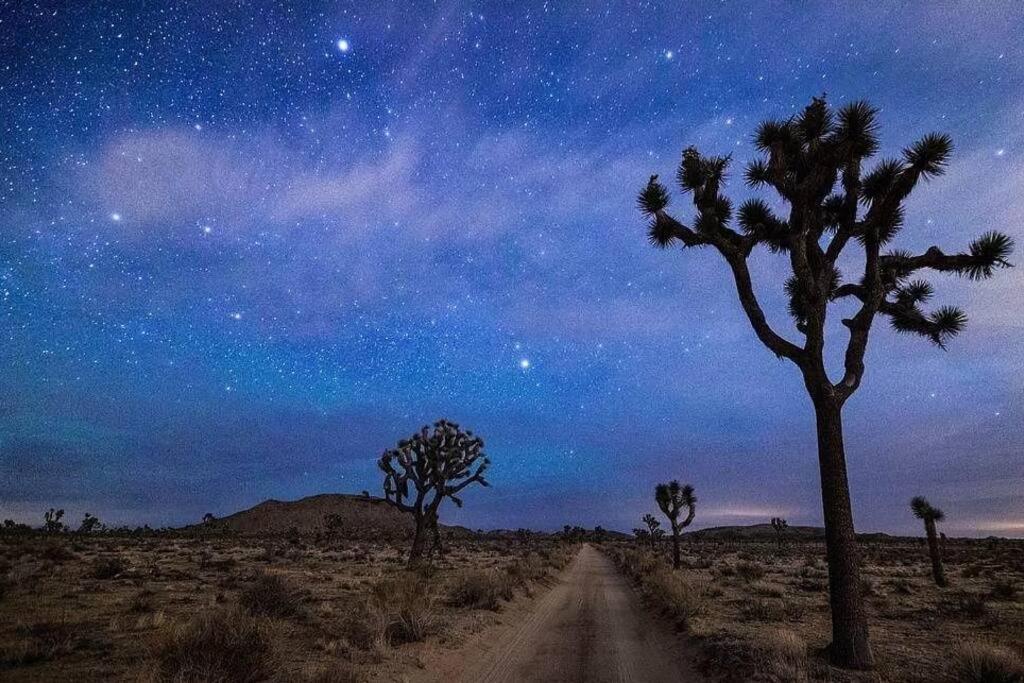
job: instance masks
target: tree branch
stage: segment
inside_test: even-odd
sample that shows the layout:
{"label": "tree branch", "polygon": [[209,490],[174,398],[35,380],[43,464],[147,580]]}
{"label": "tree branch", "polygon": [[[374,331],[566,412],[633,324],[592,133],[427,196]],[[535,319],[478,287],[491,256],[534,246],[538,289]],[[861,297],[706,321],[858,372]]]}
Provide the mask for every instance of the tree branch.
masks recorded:
{"label": "tree branch", "polygon": [[753,290],[751,279],[745,256],[737,254],[730,254],[723,252],[733,273],[739,299],[744,310],[756,334],[763,344],[779,357],[787,358],[801,366],[805,359],[805,353],[803,349],[780,336],[770,326],[759,303]]}

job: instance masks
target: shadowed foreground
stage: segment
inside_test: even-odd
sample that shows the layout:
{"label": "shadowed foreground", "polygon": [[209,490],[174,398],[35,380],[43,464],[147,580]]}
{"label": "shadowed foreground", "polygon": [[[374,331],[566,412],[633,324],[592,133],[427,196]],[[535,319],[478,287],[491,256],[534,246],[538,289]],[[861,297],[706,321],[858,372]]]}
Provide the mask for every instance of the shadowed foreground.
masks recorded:
{"label": "shadowed foreground", "polygon": [[538,600],[532,613],[496,636],[493,647],[478,654],[469,653],[460,681],[477,682],[585,681],[589,683],[620,681],[671,682],[703,680],[696,675],[676,634],[646,611],[631,588],[609,559],[589,545],[585,545],[554,588]]}

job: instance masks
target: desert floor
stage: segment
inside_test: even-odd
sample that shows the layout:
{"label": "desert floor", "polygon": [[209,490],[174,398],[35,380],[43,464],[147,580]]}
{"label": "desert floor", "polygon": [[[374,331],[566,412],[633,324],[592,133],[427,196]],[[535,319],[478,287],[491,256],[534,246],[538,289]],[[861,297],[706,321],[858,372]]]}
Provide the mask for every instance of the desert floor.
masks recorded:
{"label": "desert floor", "polygon": [[972,677],[979,666],[1014,671],[1024,650],[1024,544],[1011,541],[949,541],[946,551],[950,588],[938,589],[931,581],[925,548],[915,541],[864,543],[865,582],[878,671],[870,676],[851,676],[828,667],[821,651],[828,641],[827,578],[820,542],[694,541],[684,544],[684,567],[674,572],[667,565],[665,547],[649,548],[628,540],[582,543],[548,536],[452,541],[445,559],[427,572],[406,571],[402,545],[221,536],[94,536],[22,534],[0,537],[0,679],[5,681],[214,680],[239,681],[495,681],[828,680],[929,681],[1016,680]]}

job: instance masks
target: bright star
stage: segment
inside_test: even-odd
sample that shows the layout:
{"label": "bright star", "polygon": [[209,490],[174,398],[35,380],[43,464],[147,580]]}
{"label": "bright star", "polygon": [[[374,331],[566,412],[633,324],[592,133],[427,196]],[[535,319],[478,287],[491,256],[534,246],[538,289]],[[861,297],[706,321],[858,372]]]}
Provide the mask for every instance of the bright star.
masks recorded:
{"label": "bright star", "polygon": [[1005,150],[1004,148],[1000,148],[996,150],[996,156],[1004,156],[1005,154]]}
{"label": "bright star", "polygon": [[115,212],[110,214],[110,219],[115,222],[119,222],[123,219],[120,213]]}
{"label": "bright star", "polygon": [[243,315],[239,312],[233,312],[235,313],[231,313],[231,318],[235,320],[241,320],[242,316]]}
{"label": "bright star", "polygon": [[350,42],[346,39],[343,38],[338,40],[336,45],[338,50],[343,53],[347,53],[350,48]]}
{"label": "bright star", "polygon": [[669,50],[665,51],[664,56],[666,60],[672,60],[674,56],[674,55],[673,51]]}
{"label": "bright star", "polygon": [[519,361],[519,365],[521,369],[525,370],[529,369],[531,364],[529,360],[524,358]]}

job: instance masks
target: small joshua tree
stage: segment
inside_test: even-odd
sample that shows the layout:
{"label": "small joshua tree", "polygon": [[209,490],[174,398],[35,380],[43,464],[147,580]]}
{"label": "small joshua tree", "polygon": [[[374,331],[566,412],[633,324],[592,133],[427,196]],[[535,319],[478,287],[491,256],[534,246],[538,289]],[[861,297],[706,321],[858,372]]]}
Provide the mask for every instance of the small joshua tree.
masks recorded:
{"label": "small joshua tree", "polygon": [[[689,484],[681,486],[678,481],[674,480],[667,484],[658,484],[655,489],[655,499],[660,509],[670,521],[673,546],[673,568],[677,570],[680,566],[680,531],[690,525],[695,515],[696,500],[693,487]],[[684,520],[679,519],[680,512],[684,507],[688,510],[687,515]]]}
{"label": "small joshua tree", "polygon": [[[876,318],[884,316],[896,332],[920,335],[942,348],[965,327],[967,316],[958,308],[947,305],[928,312],[923,307],[935,293],[931,284],[920,276],[928,272],[955,274],[974,280],[986,279],[1008,264],[1014,241],[1005,234],[987,231],[960,253],[947,253],[935,245],[917,254],[889,247],[903,226],[905,202],[921,183],[944,173],[953,149],[948,135],[930,133],[904,149],[899,157],[885,160],[869,170],[864,167],[879,149],[876,109],[864,102],[852,102],[834,111],[823,98],[816,98],[799,114],[786,119],[765,121],[758,129],[753,142],[763,156],[748,163],[744,177],[749,187],[771,189],[788,208],[788,215],[777,213],[765,199],[749,199],[737,208],[723,193],[730,156],[706,156],[693,147],[684,150],[676,178],[684,192],[692,195],[696,216],[688,226],[668,213],[669,193],[654,175],[638,196],[638,206],[650,217],[649,238],[658,247],[680,246],[718,252],[729,269],[743,310],[757,338],[777,357],[789,360],[798,368],[815,413],[828,568],[832,632],[830,655],[834,665],[869,670],[873,665],[860,578],[860,563],[850,499],[843,437],[842,408],[863,382],[869,336]],[[775,329],[759,303],[748,261],[759,246],[786,258],[789,272],[784,285],[797,337],[795,343]],[[834,382],[827,369],[826,341],[840,336],[827,328],[828,315],[841,305],[852,309],[839,320],[849,330],[840,377]],[[844,281],[839,264],[855,264],[861,262],[852,279]]]}
{"label": "small joshua tree", "polygon": [[664,535],[664,531],[661,527],[660,521],[653,515],[648,513],[643,516],[642,520],[647,527],[648,533],[648,539],[652,547],[655,547]]}
{"label": "small joshua tree", "polygon": [[202,524],[207,526],[212,525],[216,519],[212,512],[208,512],[203,515],[202,520]]}
{"label": "small joshua tree", "polygon": [[64,515],[64,509],[58,509],[50,508],[44,515],[44,526],[43,528],[46,533],[58,533],[63,532],[66,528],[61,520]]}
{"label": "small joshua tree", "polygon": [[771,520],[771,525],[776,534],[777,542],[781,548],[783,541],[783,535],[789,526],[786,519],[778,517],[773,517]]}
{"label": "small joshua tree", "polygon": [[936,523],[944,519],[944,514],[942,510],[934,507],[924,497],[918,496],[912,499],[910,505],[915,516],[924,521],[934,581],[940,587],[947,586],[942,560],[942,556],[936,531]]}
{"label": "small joshua tree", "polygon": [[82,521],[78,529],[78,534],[89,534],[95,531],[98,531],[102,529],[102,525],[97,517],[90,513],[86,512]]}
{"label": "small joshua tree", "polygon": [[458,494],[473,483],[489,486],[484,476],[490,462],[483,451],[484,441],[469,431],[463,431],[458,424],[443,419],[435,423],[432,430],[427,425],[408,439],[400,441],[395,449],[385,451],[378,461],[378,466],[384,474],[383,488],[385,500],[396,508],[413,516],[415,523],[414,537],[409,556],[410,567],[419,564],[423,559],[428,533],[432,533],[433,539],[430,554],[443,552],[438,523],[438,510],[446,497],[460,507],[464,504]]}

